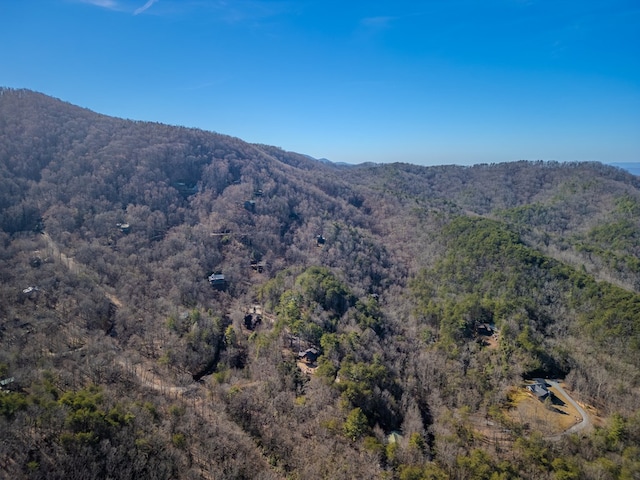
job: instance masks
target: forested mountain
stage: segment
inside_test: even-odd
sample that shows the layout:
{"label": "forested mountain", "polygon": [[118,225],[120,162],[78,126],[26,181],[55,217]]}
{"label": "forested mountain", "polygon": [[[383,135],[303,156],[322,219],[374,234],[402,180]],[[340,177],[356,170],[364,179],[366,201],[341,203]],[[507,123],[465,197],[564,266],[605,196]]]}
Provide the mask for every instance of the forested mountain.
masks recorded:
{"label": "forested mountain", "polygon": [[[491,165],[422,167],[405,164],[342,166],[211,132],[107,117],[31,91],[0,88],[0,478],[223,478],[572,479],[640,478],[640,179],[619,169],[596,163],[517,162]],[[552,385],[532,388],[534,378],[563,379],[566,392]]]}

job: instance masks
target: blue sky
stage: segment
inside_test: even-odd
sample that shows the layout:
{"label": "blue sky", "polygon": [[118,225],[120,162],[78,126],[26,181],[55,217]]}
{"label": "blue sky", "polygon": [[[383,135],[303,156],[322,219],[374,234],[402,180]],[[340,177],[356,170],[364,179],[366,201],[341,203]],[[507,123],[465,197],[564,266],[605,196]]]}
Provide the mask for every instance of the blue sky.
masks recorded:
{"label": "blue sky", "polygon": [[426,1],[242,0],[0,0],[0,86],[33,89],[107,115],[206,129],[335,161],[355,163],[402,161],[426,165],[488,163],[522,159],[570,161],[640,162],[640,3],[636,0],[430,0]]}

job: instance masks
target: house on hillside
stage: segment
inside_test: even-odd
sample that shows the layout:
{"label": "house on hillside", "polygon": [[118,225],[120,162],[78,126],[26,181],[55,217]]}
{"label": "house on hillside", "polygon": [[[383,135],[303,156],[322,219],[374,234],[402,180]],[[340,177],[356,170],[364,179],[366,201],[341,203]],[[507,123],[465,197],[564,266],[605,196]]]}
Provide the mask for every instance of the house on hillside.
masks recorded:
{"label": "house on hillside", "polygon": [[186,198],[197,193],[198,193],[198,188],[197,184],[187,181],[177,181],[172,184],[175,189],[179,192],[179,194]]}
{"label": "house on hillside", "polygon": [[263,273],[266,267],[266,262],[262,261],[263,262],[251,261],[251,268],[259,273]]}
{"label": "house on hillside", "polygon": [[543,380],[538,379],[532,384],[526,386],[527,390],[533,394],[537,398],[542,401],[543,401],[550,396],[550,391],[548,390],[546,382]]}
{"label": "house on hillside", "polygon": [[492,336],[494,333],[494,329],[490,324],[486,323],[476,323],[475,327],[476,333],[477,335],[482,336]]}
{"label": "house on hillside", "polygon": [[120,229],[121,233],[125,234],[129,234],[131,230],[131,228],[130,224],[126,223],[117,223],[116,226]]}
{"label": "house on hillside", "polygon": [[314,364],[319,356],[319,351],[315,348],[312,347],[298,353],[298,360],[308,365]]}
{"label": "house on hillside", "polygon": [[318,367],[316,362],[320,354],[320,352],[315,348],[311,347],[304,351],[298,352],[297,357],[297,365],[300,370],[304,373],[309,375],[313,375]]}
{"label": "house on hillside", "polygon": [[262,309],[260,305],[255,305],[248,310],[244,317],[244,323],[246,329],[251,331],[258,327],[262,322]]}
{"label": "house on hillside", "polygon": [[15,377],[11,377],[0,380],[0,391],[4,391],[9,389],[10,385],[15,381]]}
{"label": "house on hillside", "polygon": [[209,275],[208,280],[211,286],[217,290],[221,291],[226,290],[227,286],[227,283],[223,274],[219,274],[214,273],[214,274]]}
{"label": "house on hillside", "polygon": [[254,200],[248,200],[243,203],[245,209],[250,212],[255,213],[256,203]]}

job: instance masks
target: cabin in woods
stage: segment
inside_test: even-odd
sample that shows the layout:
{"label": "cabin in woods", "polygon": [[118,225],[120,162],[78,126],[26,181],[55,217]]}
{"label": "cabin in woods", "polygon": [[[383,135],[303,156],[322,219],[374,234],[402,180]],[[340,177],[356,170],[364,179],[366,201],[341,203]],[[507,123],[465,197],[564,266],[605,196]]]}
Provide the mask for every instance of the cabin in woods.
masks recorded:
{"label": "cabin in woods", "polygon": [[262,310],[259,305],[255,305],[245,314],[244,321],[244,325],[246,329],[251,331],[258,327],[262,322]]}
{"label": "cabin in woods", "polygon": [[226,290],[227,286],[227,282],[224,275],[219,273],[214,273],[214,274],[209,275],[208,280],[211,286],[217,290],[221,291]]}
{"label": "cabin in woods", "polygon": [[314,374],[318,366],[316,362],[321,353],[316,349],[317,348],[312,347],[302,351],[298,352],[297,357],[297,365],[300,370],[304,373],[310,375]]}
{"label": "cabin in woods", "polygon": [[251,261],[251,268],[259,273],[263,273],[266,267],[266,262],[262,261],[263,262]]}
{"label": "cabin in woods", "polygon": [[312,347],[298,353],[298,360],[308,365],[314,364],[319,356],[319,351],[315,348]]}
{"label": "cabin in woods", "polygon": [[119,223],[115,225],[120,229],[121,233],[126,234],[130,233],[131,229],[131,228],[130,224],[126,223]]}

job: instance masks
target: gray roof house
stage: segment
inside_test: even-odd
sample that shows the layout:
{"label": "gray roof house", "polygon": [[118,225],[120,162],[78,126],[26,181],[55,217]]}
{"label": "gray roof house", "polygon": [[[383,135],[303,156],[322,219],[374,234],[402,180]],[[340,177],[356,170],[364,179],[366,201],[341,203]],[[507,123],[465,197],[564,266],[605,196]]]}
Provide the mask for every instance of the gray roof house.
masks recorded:
{"label": "gray roof house", "polygon": [[545,400],[550,394],[550,392],[547,387],[545,380],[536,380],[536,382],[532,384],[526,386],[527,390],[528,390],[536,397],[541,400]]}

